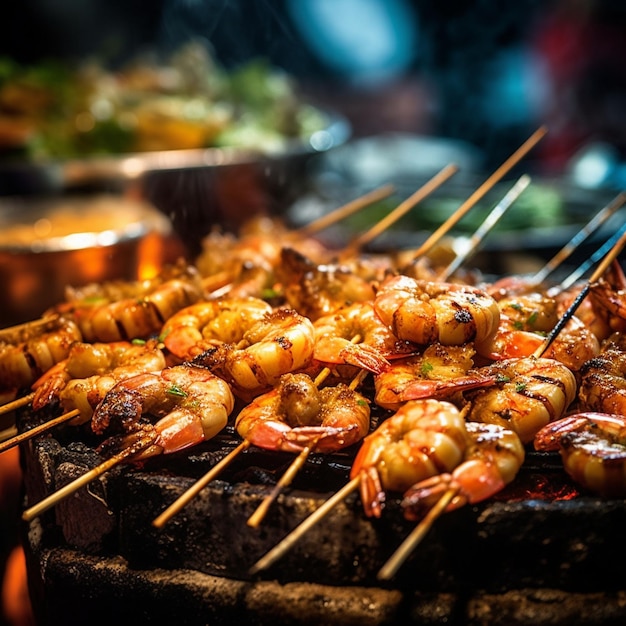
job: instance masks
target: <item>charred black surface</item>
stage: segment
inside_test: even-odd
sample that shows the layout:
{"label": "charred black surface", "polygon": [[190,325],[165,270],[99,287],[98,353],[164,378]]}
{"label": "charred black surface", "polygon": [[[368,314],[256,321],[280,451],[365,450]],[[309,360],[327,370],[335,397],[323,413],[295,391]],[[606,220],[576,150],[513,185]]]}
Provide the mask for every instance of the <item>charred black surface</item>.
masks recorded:
{"label": "charred black surface", "polygon": [[[276,500],[257,529],[246,523],[292,461],[293,455],[251,448],[237,455],[212,482],[161,528],[152,526],[155,518],[241,442],[229,427],[218,436],[188,452],[152,458],[141,466],[119,465],[30,523],[27,538],[29,569],[35,604],[48,618],[72,625],[98,612],[93,606],[103,606],[102,623],[124,618],[150,623],[177,615],[179,624],[218,624],[245,617],[259,624],[432,624],[571,623],[572,616],[591,615],[587,602],[597,603],[594,623],[616,623],[626,618],[623,578],[615,575],[626,559],[626,546],[620,536],[626,524],[626,502],[618,499],[601,499],[582,493],[564,473],[558,454],[529,452],[518,478],[493,500],[443,515],[389,583],[377,580],[378,571],[414,526],[403,518],[398,494],[391,494],[381,518],[373,521],[364,517],[357,490],[348,495],[268,569],[252,577],[250,567],[348,481],[354,448],[329,455],[311,455],[290,486]],[[27,504],[34,504],[103,460],[94,450],[89,436],[84,442],[48,436],[29,443],[23,450]],[[132,597],[130,613],[120,617],[118,603],[109,598]]]}

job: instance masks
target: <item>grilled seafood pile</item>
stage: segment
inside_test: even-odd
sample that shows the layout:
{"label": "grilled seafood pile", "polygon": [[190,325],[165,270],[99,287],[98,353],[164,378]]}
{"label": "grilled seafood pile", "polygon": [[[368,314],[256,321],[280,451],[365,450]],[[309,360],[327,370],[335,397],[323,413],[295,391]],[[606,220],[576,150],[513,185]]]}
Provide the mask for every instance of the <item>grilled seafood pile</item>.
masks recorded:
{"label": "grilled seafood pile", "polygon": [[150,468],[153,462],[164,468],[217,438],[245,442],[248,453],[258,449],[292,457],[305,452],[315,467],[340,457],[341,477],[355,482],[364,517],[370,521],[400,515],[407,524],[421,521],[446,496],[445,513],[489,499],[513,486],[530,453],[561,454],[563,469],[582,493],[626,498],[626,411],[623,406],[626,308],[626,282],[618,263],[592,286],[579,315],[573,314],[544,354],[535,353],[576,291],[554,292],[549,285],[489,284],[478,274],[437,281],[437,267],[415,263],[413,276],[390,255],[373,259],[361,254],[338,263],[336,252],[319,244],[281,236],[280,244],[269,236],[231,240],[237,260],[217,268],[208,261],[216,235],[209,235],[197,264],[166,268],[151,281],[90,286],[84,290],[68,289],[67,301],[42,314],[41,320],[0,332],[0,373],[5,401],[26,396],[31,401],[17,425],[22,431],[69,411],[73,418],[54,432],[61,441],[85,445],[103,460],[130,449],[124,462],[129,470]]}

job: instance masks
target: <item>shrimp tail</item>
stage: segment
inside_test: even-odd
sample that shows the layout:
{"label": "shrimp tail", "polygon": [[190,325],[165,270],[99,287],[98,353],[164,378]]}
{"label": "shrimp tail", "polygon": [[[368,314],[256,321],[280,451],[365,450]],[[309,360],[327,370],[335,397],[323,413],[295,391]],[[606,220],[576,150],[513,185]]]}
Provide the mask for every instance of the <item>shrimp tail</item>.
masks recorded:
{"label": "shrimp tail", "polygon": [[449,473],[443,473],[438,475],[430,477],[414,485],[405,492],[401,504],[406,519],[412,521],[417,521],[422,519],[444,494],[448,490],[452,488],[453,482],[453,476]]}
{"label": "shrimp tail", "polygon": [[340,351],[339,356],[347,363],[364,369],[377,374],[381,373],[390,367],[390,362],[376,349],[364,344],[358,345],[354,345],[350,344]]}
{"label": "shrimp tail", "polygon": [[35,394],[31,404],[33,410],[39,410],[52,403],[70,379],[70,377],[66,370],[67,358],[55,365],[32,385]]}
{"label": "shrimp tail", "polygon": [[534,439],[534,446],[537,451],[554,451],[560,448],[561,439],[565,434],[582,431],[594,427],[602,428],[609,432],[617,432],[624,428],[624,418],[621,416],[590,411],[571,415],[550,423],[543,427],[536,435]]}
{"label": "shrimp tail", "polygon": [[370,467],[360,472],[360,491],[364,512],[367,517],[371,517],[380,518],[384,507],[386,497],[381,482],[380,477],[377,471],[374,467]]}
{"label": "shrimp tail", "polygon": [[493,376],[470,375],[468,376],[447,381],[423,380],[416,380],[408,385],[399,395],[399,400],[403,402],[406,401],[427,398],[444,398],[460,391],[488,387],[497,383],[497,378]]}
{"label": "shrimp tail", "polygon": [[379,374],[388,369],[391,364],[383,354],[377,349],[369,345],[363,343],[359,344],[354,344],[340,338],[331,338],[325,337],[318,340],[314,348],[314,359],[323,363],[348,364],[361,368],[374,373]]}
{"label": "shrimp tail", "polygon": [[157,445],[149,445],[144,448],[146,437],[152,436],[156,442],[157,433],[151,428],[141,428],[133,432],[122,435],[115,435],[106,439],[96,448],[96,452],[108,458],[127,450],[142,442],[142,449],[138,454],[132,457],[132,462],[140,462],[149,457],[157,454],[161,451],[161,447]]}
{"label": "shrimp tail", "polygon": [[265,420],[260,420],[245,432],[245,438],[252,444],[260,448],[279,451],[300,452],[303,446],[298,446],[293,442],[289,442],[284,435],[291,429],[287,424],[278,420],[269,419]]}
{"label": "shrimp tail", "polygon": [[287,445],[293,444],[293,451],[300,451],[309,446],[314,448],[315,452],[325,453],[335,451],[349,446],[358,442],[361,438],[361,433],[357,424],[345,427],[311,426],[297,427],[285,432],[283,438]]}
{"label": "shrimp tail", "polygon": [[161,447],[161,453],[166,454],[170,454],[199,443],[209,438],[204,432],[202,423],[198,416],[189,411],[179,410],[174,411],[157,421],[154,427],[157,433],[155,444]]}

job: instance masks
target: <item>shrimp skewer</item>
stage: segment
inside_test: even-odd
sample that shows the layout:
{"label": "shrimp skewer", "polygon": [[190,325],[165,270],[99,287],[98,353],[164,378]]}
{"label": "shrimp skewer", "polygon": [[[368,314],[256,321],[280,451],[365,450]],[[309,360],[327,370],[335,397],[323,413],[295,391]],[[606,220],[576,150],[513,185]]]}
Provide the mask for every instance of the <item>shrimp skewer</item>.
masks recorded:
{"label": "shrimp skewer", "polygon": [[601,496],[622,498],[626,496],[626,416],[592,411],[573,414],[548,425],[538,432],[534,440],[535,449],[541,451],[559,451],[565,470],[573,480],[584,488]]}
{"label": "shrimp skewer", "polygon": [[311,238],[314,234],[349,216],[373,203],[391,195],[395,190],[394,185],[385,185],[364,195],[296,230],[288,230],[281,221],[262,216],[250,220],[242,226],[238,238],[228,233],[213,232],[203,240],[203,250],[197,260],[198,267],[203,277],[203,283],[207,291],[211,292],[211,299],[222,297],[261,296],[264,290],[272,287],[281,255],[281,249],[287,246],[298,249],[302,254],[309,254],[318,259],[326,258],[330,252],[318,241]]}
{"label": "shrimp skewer", "polygon": [[404,494],[402,503],[405,519],[421,521],[379,571],[378,578],[385,581],[392,577],[425,535],[439,515],[465,505],[483,501],[493,496],[514,480],[525,459],[525,448],[515,432],[499,426],[468,421],[466,428],[470,442],[466,449],[463,460],[451,473],[440,474],[413,485]]}
{"label": "shrimp skewer", "polygon": [[[249,526],[257,527],[260,523],[272,502],[274,501],[284,488],[290,485],[297,472],[301,469],[309,455],[314,451],[318,451],[316,448],[323,434],[313,436],[309,443],[306,443],[296,458],[279,480],[272,491],[267,495],[257,509],[250,517],[247,522]],[[361,370],[357,376],[352,380],[348,388],[353,391],[358,387],[362,380],[368,373],[366,370]],[[319,387],[322,383],[324,379],[331,371],[326,367],[314,381],[315,386]],[[369,429],[369,408],[368,410],[368,426],[367,430],[362,423],[362,432],[360,438],[364,437]],[[344,443],[340,443],[339,448],[346,447]],[[355,419],[358,419],[358,415],[354,415]],[[350,396],[348,400],[354,400]],[[360,407],[362,412],[364,408]]]}
{"label": "shrimp skewer", "polygon": [[280,542],[250,568],[249,573],[254,574],[269,567],[296,543],[299,538],[331,511],[333,507],[357,489],[361,490],[361,498],[365,513],[369,517],[379,517],[385,502],[385,489],[402,492],[421,480],[455,468],[462,462],[468,443],[464,414],[449,402],[430,399],[407,402],[396,414],[386,420],[372,433],[365,438],[352,467],[349,482],[305,519]]}
{"label": "shrimp skewer", "polygon": [[[319,318],[313,322],[315,333],[315,342],[313,356],[316,361],[326,364],[335,365],[347,364],[360,369],[364,369],[379,374],[390,366],[388,359],[413,352],[415,348],[409,342],[398,339],[380,319],[371,301],[343,306],[331,314]],[[359,337],[359,341],[355,341],[355,337]]]}
{"label": "shrimp skewer", "polygon": [[143,281],[105,283],[101,285],[89,285],[81,290],[75,290],[70,293],[67,301],[52,309],[47,313],[59,313],[74,321],[80,330],[83,341],[98,342],[128,341],[136,339],[147,339],[152,335],[158,333],[165,321],[180,309],[202,299],[203,289],[199,274],[192,266],[166,268],[155,278]]}
{"label": "shrimp skewer", "polygon": [[[91,427],[94,433],[109,436],[98,448],[98,452],[109,454],[127,446],[147,432],[155,432],[156,436],[152,445],[134,459],[140,460],[159,454],[171,454],[212,438],[226,426],[228,418],[234,407],[234,397],[227,383],[204,368],[187,364],[167,367],[156,373],[143,373],[121,381],[110,389],[96,408],[91,419]],[[150,418],[156,418],[154,424]]]}
{"label": "shrimp skewer", "polygon": [[318,388],[314,380],[306,374],[284,374],[275,389],[259,397],[240,411],[235,420],[235,428],[242,437],[254,445],[267,449],[299,453],[313,445],[316,451],[326,453],[350,446],[362,439],[369,432],[370,420],[369,403],[366,398],[343,383],[334,386]]}
{"label": "shrimp skewer", "polygon": [[292,309],[279,308],[267,313],[245,331],[240,342],[236,345],[223,343],[209,349],[195,357],[190,363],[209,369],[228,382],[236,396],[248,402],[258,395],[272,388],[280,379],[282,375],[300,370],[309,366],[313,359],[315,333],[312,321]]}
{"label": "shrimp skewer", "polygon": [[[153,525],[158,528],[163,526],[211,482],[237,455],[243,452],[252,445],[252,440],[244,438],[241,444],[233,450],[171,504],[153,521]],[[252,515],[248,523],[252,526],[258,525],[269,506],[283,487],[287,485],[298,470],[323,434],[322,432],[318,432],[310,439],[309,443],[304,443],[298,456],[288,471],[279,482],[273,492],[260,506],[256,513]],[[261,404],[261,414],[263,414],[262,404],[265,404],[262,396],[257,402],[253,410],[248,407],[248,413],[253,415],[248,421],[253,423],[259,419],[258,405]],[[296,406],[303,406],[299,399],[288,393],[286,403],[291,410],[295,410]],[[330,373],[330,368],[324,368],[316,378],[314,382],[315,387],[319,386]],[[356,387],[360,382],[363,372],[352,381],[351,388]],[[298,393],[303,390],[296,385],[292,387],[292,392]],[[266,396],[275,400],[276,393],[270,392]],[[307,381],[305,376],[305,389],[312,391]],[[279,433],[283,431],[280,423],[277,429]],[[269,420],[272,416],[265,413]]]}
{"label": "shrimp skewer", "polygon": [[165,358],[155,339],[142,344],[133,344],[128,342],[102,343],[90,344],[79,341],[73,344],[66,359],[58,363],[32,385],[32,406],[35,412],[57,401],[64,411],[62,415],[47,421],[16,436],[0,445],[0,452],[41,434],[61,424],[68,422],[75,427],[88,422],[91,418],[96,407],[106,394],[117,382],[146,371],[159,371],[166,366]]}
{"label": "shrimp skewer", "polygon": [[351,469],[350,479],[358,478],[364,512],[367,517],[380,517],[384,507],[386,491],[403,492],[416,483],[443,472],[451,472],[461,461],[465,452],[467,437],[464,415],[455,405],[443,400],[426,399],[407,402],[395,414],[388,418],[372,433],[366,437],[356,456]]}
{"label": "shrimp skewer", "polygon": [[[159,373],[141,374],[121,381],[109,391],[94,412],[92,419],[92,430],[97,434],[111,434],[95,451],[108,457],[104,462],[24,512],[23,519],[29,521],[121,462],[140,464],[152,456],[174,453],[213,437],[226,425],[228,418],[234,407],[234,398],[227,384],[205,369],[187,365],[166,367]],[[157,416],[157,422],[152,424],[147,415]]]}
{"label": "shrimp skewer", "polygon": [[485,374],[483,370],[474,368],[475,349],[470,342],[459,346],[443,346],[437,342],[426,347],[420,354],[416,354],[392,361],[389,368],[374,376],[375,392],[374,400],[377,405],[389,410],[398,410],[406,401],[427,398],[443,399],[452,397],[460,391],[493,385],[497,380],[495,375]]}
{"label": "shrimp skewer", "polygon": [[592,277],[538,348],[530,357],[501,361],[487,366],[487,370],[501,377],[502,382],[493,389],[471,392],[469,420],[498,424],[511,428],[517,433],[524,444],[531,443],[539,431],[551,422],[557,421],[564,416],[571,403],[575,400],[578,391],[576,378],[570,369],[557,361],[542,357],[571,318],[588,292],[592,283],[599,278],[614,261],[626,242],[626,232],[595,271]]}
{"label": "shrimp skewer", "polygon": [[70,319],[58,316],[52,316],[39,321],[25,324],[0,333],[0,377],[3,389],[22,389],[29,386],[39,377],[60,361],[65,359],[73,343],[82,340],[82,335],[77,325]]}
{"label": "shrimp skewer", "polygon": [[422,345],[438,342],[444,345],[460,345],[473,340],[478,344],[491,341],[497,331],[500,320],[500,311],[496,300],[483,290],[465,285],[418,280],[404,275],[395,275],[382,284],[374,301],[374,308],[385,325],[400,339]]}
{"label": "shrimp skewer", "polygon": [[34,397],[32,403],[33,410],[39,410],[57,400],[63,410],[80,409],[83,423],[91,418],[94,409],[108,391],[119,381],[147,371],[161,371],[166,365],[166,358],[155,339],[144,342],[133,343],[124,341],[107,343],[98,342],[94,343],[77,342],[73,344],[66,359],[56,365],[33,384]]}

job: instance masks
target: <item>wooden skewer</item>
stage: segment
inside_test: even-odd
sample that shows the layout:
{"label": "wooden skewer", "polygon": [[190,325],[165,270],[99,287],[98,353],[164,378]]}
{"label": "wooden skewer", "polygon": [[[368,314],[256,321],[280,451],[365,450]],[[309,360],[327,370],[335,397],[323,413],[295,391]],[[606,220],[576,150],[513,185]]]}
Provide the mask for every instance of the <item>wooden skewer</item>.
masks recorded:
{"label": "wooden skewer", "polygon": [[268,511],[271,505],[277,498],[284,488],[289,486],[306,461],[306,460],[315,447],[317,440],[308,445],[297,456],[295,460],[290,465],[287,470],[281,477],[272,490],[264,499],[247,521],[247,525],[254,528],[258,527]]}
{"label": "wooden skewer", "polygon": [[408,198],[370,229],[352,240],[340,256],[341,259],[350,258],[404,215],[417,204],[440,186],[458,171],[458,166],[451,164],[446,166],[436,174],[428,181]]}
{"label": "wooden skewer", "polygon": [[[290,485],[297,473],[302,467],[308,457],[315,448],[319,438],[307,446],[301,451],[277,483],[274,488],[264,499],[256,510],[250,517],[246,523],[250,526],[256,528],[260,523],[269,509],[270,505],[274,502],[283,489]],[[365,369],[360,371],[351,382],[349,386],[350,389],[356,389],[368,373]],[[330,373],[330,368],[324,368],[315,380],[315,384],[319,386],[324,378]],[[358,343],[359,339],[352,340],[352,343]]]}
{"label": "wooden skewer", "polygon": [[528,186],[531,180],[528,175],[522,175],[509,191],[492,210],[471,238],[465,253],[457,255],[453,261],[441,273],[437,278],[444,283],[467,259],[470,254],[475,252],[484,238],[496,224],[502,216],[514,203]]}
{"label": "wooden skewer", "polygon": [[391,579],[428,532],[438,517],[444,512],[451,501],[458,494],[459,488],[451,488],[446,491],[434,506],[430,509],[426,515],[413,530],[378,572],[377,577],[380,580],[387,580]]}
{"label": "wooden skewer", "polygon": [[55,418],[47,421],[41,424],[0,443],[0,453],[1,453],[17,445],[49,430],[56,426],[68,421],[72,419],[80,414],[80,410],[75,409]]}
{"label": "wooden skewer", "polygon": [[326,501],[280,542],[260,559],[249,569],[249,573],[253,575],[269,567],[280,558],[311,528],[327,514],[340,502],[344,499],[359,486],[360,480],[360,476],[354,478]]}
{"label": "wooden skewer", "polygon": [[626,202],[626,192],[621,192],[608,204],[604,207],[551,259],[534,276],[530,281],[534,284],[540,284],[576,250],[578,246],[594,232]]}
{"label": "wooden skewer", "polygon": [[493,172],[491,176],[484,181],[438,229],[437,228],[418,249],[415,254],[415,262],[420,257],[428,253],[437,242],[510,170],[543,138],[547,132],[547,128],[543,126],[538,129],[502,164]]}
{"label": "wooden skewer", "polygon": [[[307,225],[292,231],[287,235],[286,242],[296,242],[312,235],[386,197],[392,194],[395,190],[394,185],[388,184],[363,195],[325,215]],[[233,287],[233,277],[231,272],[224,271],[203,279],[203,287],[210,295],[212,300],[226,295]]]}
{"label": "wooden skewer", "polygon": [[532,355],[536,358],[540,358],[552,344],[560,332],[573,315],[589,292],[591,285],[601,277],[622,250],[626,242],[626,231],[624,231],[617,242],[603,260],[560,319],[541,345],[536,350]]}
{"label": "wooden skewer", "polygon": [[158,516],[152,522],[153,526],[160,528],[164,526],[169,520],[185,506],[229,464],[233,461],[238,454],[249,448],[251,444],[246,439],[223,458],[178,498]]}
{"label": "wooden skewer", "polygon": [[59,318],[58,315],[49,315],[51,316],[42,317],[31,321],[18,324],[13,326],[0,329],[0,341],[4,335],[13,335],[20,332],[30,330],[39,326],[45,326],[53,322],[57,322]]}
{"label": "wooden skewer", "polygon": [[154,435],[150,435],[141,439],[135,444],[125,449],[116,455],[111,457],[68,484],[64,486],[41,501],[23,512],[22,519],[28,522],[54,506],[67,497],[122,462],[138,453],[154,443]]}
{"label": "wooden skewer", "polygon": [[[249,448],[251,444],[248,440],[244,440],[218,463],[214,466],[202,477],[197,481],[168,507],[158,516],[152,522],[153,526],[160,528],[162,527],[194,498],[211,482],[218,476],[220,472],[242,452]],[[331,372],[330,368],[324,368],[318,376],[316,380],[316,384],[320,384],[323,379]],[[302,463],[307,459],[305,455]]]}
{"label": "wooden skewer", "polygon": [[0,407],[0,415],[5,414],[12,411],[16,409],[27,405],[33,400],[35,393],[33,392],[27,395],[9,402],[1,406]]}
{"label": "wooden skewer", "polygon": [[391,184],[387,184],[351,201],[335,210],[292,232],[293,239],[303,239],[312,235],[326,228],[368,206],[391,195],[395,191],[395,187]]}
{"label": "wooden skewer", "polygon": [[625,224],[613,235],[597,250],[592,254],[590,258],[585,261],[558,285],[558,291],[562,291],[566,290],[577,282],[581,278],[585,275],[588,270],[601,260],[616,243],[626,230],[626,224]]}

